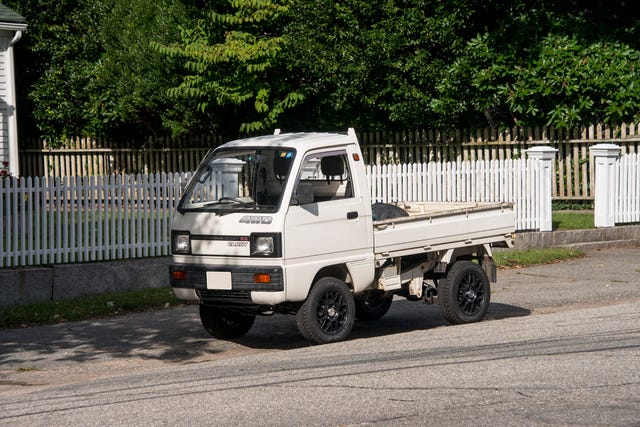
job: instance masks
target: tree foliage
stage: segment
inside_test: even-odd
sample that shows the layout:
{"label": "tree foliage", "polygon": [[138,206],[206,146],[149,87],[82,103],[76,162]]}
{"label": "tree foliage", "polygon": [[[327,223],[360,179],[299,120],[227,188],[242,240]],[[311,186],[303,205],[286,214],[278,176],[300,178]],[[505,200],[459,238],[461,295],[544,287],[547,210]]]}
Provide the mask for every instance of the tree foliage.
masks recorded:
{"label": "tree foliage", "polygon": [[640,75],[638,71],[639,26],[631,7],[624,2],[576,1],[570,2],[509,2],[495,5],[494,14],[495,24],[481,30],[467,42],[466,47],[455,59],[448,70],[448,77],[439,83],[439,92],[432,102],[432,106],[445,120],[449,117],[452,124],[475,122],[479,124],[502,125],[550,125],[567,128],[586,123],[601,122],[608,123],[637,119],[640,108]]}
{"label": "tree foliage", "polygon": [[89,133],[103,135],[108,133],[155,135],[164,133],[166,128],[180,128],[180,120],[185,120],[183,106],[173,104],[166,94],[168,89],[179,83],[179,67],[152,48],[150,44],[177,40],[180,26],[187,22],[187,8],[177,0],[103,0],[108,10],[102,18],[100,28],[100,42],[103,52],[95,65],[94,77],[87,87],[90,96],[88,113],[92,119],[88,122]]}
{"label": "tree foliage", "polygon": [[130,136],[212,132],[235,136],[240,132],[261,132],[277,126],[289,129],[342,129],[350,125],[368,129],[535,125],[566,127],[587,123],[637,120],[640,109],[640,25],[633,5],[629,1],[575,0],[564,2],[545,0],[386,0],[373,2],[361,0],[57,0],[10,0],[5,3],[26,17],[29,27],[17,49],[20,134],[37,133],[52,141],[83,134],[126,138]]}
{"label": "tree foliage", "polygon": [[282,50],[287,40],[281,29],[285,20],[289,15],[290,1],[256,0],[248,1],[232,0],[223,3],[219,9],[209,11],[203,19],[199,19],[193,27],[183,28],[180,42],[166,46],[155,44],[158,50],[169,57],[182,60],[187,73],[180,84],[167,93],[177,99],[195,99],[199,110],[203,113],[211,113],[217,125],[231,127],[230,131],[251,132],[261,131],[273,126],[284,112],[302,101],[303,96],[287,79],[287,65],[283,60]]}
{"label": "tree foliage", "polygon": [[16,45],[17,81],[20,135],[41,135],[54,140],[78,134],[82,131],[88,119],[85,88],[91,79],[95,68],[95,59],[100,55],[99,36],[95,28],[99,28],[98,20],[102,13],[92,0],[67,0],[53,1],[31,0],[5,1],[7,6],[15,10],[26,18],[28,27],[21,41]]}
{"label": "tree foliage", "polygon": [[463,35],[466,18],[458,15],[461,9],[448,7],[441,2],[432,1],[398,2],[371,2],[359,0],[328,2],[319,0],[299,2],[288,29],[292,42],[289,54],[304,93],[311,103],[308,107],[316,122],[328,127],[352,125],[369,128],[412,127],[430,123],[436,119],[430,108],[430,101],[435,93],[437,81],[444,78],[448,63],[464,45]]}
{"label": "tree foliage", "polygon": [[[373,2],[350,0],[331,2],[320,0],[298,0],[290,3],[277,14],[262,13],[261,27],[246,28],[246,22],[229,18],[243,16],[240,9],[223,21],[226,41],[220,42],[221,25],[195,27],[198,37],[183,52],[207,39],[213,41],[207,51],[230,68],[198,68],[189,63],[191,74],[175,93],[193,96],[230,91],[237,97],[232,103],[225,96],[206,99],[206,106],[243,105],[241,94],[255,101],[266,83],[270,88],[281,83],[282,95],[293,91],[297,97],[291,108],[278,110],[258,126],[244,124],[245,130],[272,126],[275,122],[290,128],[343,128],[350,125],[368,129],[401,127],[549,125],[568,127],[593,121],[606,122],[635,119],[640,108],[636,67],[638,52],[638,22],[626,2],[575,1],[562,3],[539,0],[534,2],[461,0],[453,1],[417,0]],[[242,53],[243,45],[233,41],[236,32],[269,38],[277,47],[248,38],[241,39],[264,54],[253,57],[277,70],[276,74],[238,73],[238,63],[232,65],[225,49]],[[213,15],[212,23],[221,24],[221,15]],[[224,69],[232,79],[224,80]],[[248,2],[260,6],[264,2]]]}
{"label": "tree foliage", "polygon": [[179,25],[187,21],[188,9],[179,0],[73,0],[14,0],[6,4],[27,18],[28,27],[22,40],[16,46],[20,134],[24,136],[37,135],[56,145],[73,136],[109,136],[113,138],[130,138],[135,135],[150,135],[169,132],[174,122],[185,122],[183,111],[188,108],[188,104],[177,106],[167,101],[166,90],[178,83],[177,67],[150,47],[151,41],[169,42],[177,38]]}

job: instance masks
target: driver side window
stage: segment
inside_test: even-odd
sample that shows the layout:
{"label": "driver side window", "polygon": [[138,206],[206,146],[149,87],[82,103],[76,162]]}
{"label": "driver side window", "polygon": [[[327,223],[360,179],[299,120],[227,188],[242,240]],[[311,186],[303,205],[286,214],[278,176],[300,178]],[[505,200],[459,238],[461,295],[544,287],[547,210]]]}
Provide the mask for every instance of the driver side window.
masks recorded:
{"label": "driver side window", "polygon": [[354,197],[353,193],[352,178],[346,151],[322,153],[306,157],[302,167],[302,172],[294,190],[294,195],[292,199],[292,204],[299,205],[313,203],[317,203]]}

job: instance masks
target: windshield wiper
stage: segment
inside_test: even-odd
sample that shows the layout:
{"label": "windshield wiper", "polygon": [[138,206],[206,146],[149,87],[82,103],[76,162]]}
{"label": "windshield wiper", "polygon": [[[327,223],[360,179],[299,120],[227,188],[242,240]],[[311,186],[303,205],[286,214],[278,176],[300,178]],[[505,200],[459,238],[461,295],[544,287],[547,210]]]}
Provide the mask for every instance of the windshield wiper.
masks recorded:
{"label": "windshield wiper", "polygon": [[226,197],[222,197],[216,201],[205,203],[202,207],[208,207],[216,205],[220,205],[227,206],[232,209],[238,207],[246,208],[247,207],[256,207],[255,202],[253,201],[244,201],[236,198]]}

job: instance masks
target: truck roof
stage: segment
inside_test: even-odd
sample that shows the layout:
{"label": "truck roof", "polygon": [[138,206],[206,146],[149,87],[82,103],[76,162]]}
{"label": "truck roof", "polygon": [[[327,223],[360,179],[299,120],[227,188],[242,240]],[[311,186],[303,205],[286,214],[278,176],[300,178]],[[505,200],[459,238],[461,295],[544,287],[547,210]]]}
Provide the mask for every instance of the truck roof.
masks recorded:
{"label": "truck roof", "polygon": [[218,148],[251,147],[279,147],[294,148],[303,152],[318,148],[325,148],[333,146],[343,146],[347,144],[357,144],[357,139],[354,132],[350,131],[348,134],[311,132],[287,133],[253,137],[235,140],[226,143]]}

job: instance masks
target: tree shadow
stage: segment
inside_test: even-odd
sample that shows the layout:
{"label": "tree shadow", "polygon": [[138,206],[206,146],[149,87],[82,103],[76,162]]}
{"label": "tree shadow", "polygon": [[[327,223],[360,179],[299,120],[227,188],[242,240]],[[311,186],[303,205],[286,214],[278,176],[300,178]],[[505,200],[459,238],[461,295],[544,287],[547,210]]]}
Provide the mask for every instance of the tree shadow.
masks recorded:
{"label": "tree shadow", "polygon": [[[3,368],[14,369],[27,365],[38,367],[56,363],[88,363],[110,359],[136,358],[146,360],[181,363],[197,363],[246,349],[259,350],[287,350],[305,347],[310,345],[299,333],[294,316],[278,315],[257,318],[253,328],[245,337],[231,341],[218,340],[209,336],[201,325],[197,308],[192,305],[173,309],[129,315],[113,318],[0,331],[0,364]],[[357,321],[349,339],[361,339],[421,330],[427,330],[448,325],[437,306],[400,300],[394,302],[390,310],[382,319],[375,321]],[[529,311],[520,307],[492,302],[487,317],[488,321],[528,315]]]}

